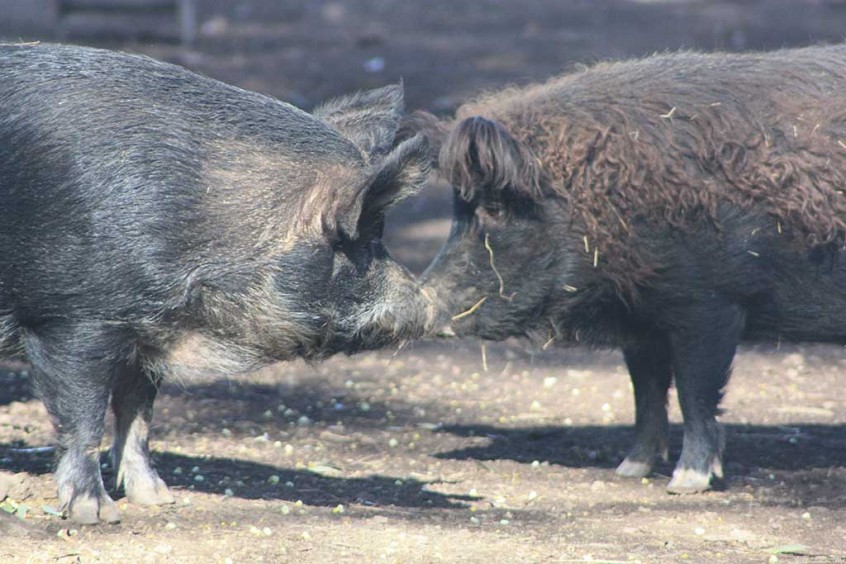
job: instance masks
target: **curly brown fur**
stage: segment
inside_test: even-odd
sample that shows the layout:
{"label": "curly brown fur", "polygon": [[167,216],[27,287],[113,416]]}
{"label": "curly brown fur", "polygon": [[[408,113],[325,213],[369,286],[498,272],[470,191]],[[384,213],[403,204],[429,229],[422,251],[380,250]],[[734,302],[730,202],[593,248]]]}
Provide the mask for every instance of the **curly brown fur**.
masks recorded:
{"label": "curly brown fur", "polygon": [[[601,64],[533,86],[509,89],[482,97],[459,108],[456,126],[441,150],[442,173],[454,181],[468,200],[479,181],[504,180],[530,193],[538,189],[566,200],[574,230],[584,235],[599,257],[598,266],[623,289],[631,289],[658,266],[636,244],[639,231],[662,220],[679,229],[704,218],[716,222],[716,208],[723,203],[763,210],[772,216],[772,229],[793,228],[803,233],[808,245],[831,243],[846,247],[846,101],[846,45],[756,54],[707,54],[685,53],[655,56],[637,61]],[[491,148],[501,155],[504,136],[513,138],[524,162],[520,165],[488,159],[468,164],[468,155],[483,155]],[[475,137],[487,145],[468,152],[466,132],[482,124],[478,115],[496,123],[497,134]],[[467,174],[471,165],[486,171],[482,176]],[[508,146],[504,154],[513,156],[515,148]]]}

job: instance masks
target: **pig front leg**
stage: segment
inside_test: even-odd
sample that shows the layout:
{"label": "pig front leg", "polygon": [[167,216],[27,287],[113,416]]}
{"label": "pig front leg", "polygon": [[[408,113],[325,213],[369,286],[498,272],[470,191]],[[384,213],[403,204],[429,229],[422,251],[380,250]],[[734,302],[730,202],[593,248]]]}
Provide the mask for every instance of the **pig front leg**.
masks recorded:
{"label": "pig front leg", "polygon": [[644,477],[651,472],[655,459],[659,456],[666,460],[669,428],[667,409],[667,395],[672,377],[670,350],[668,340],[664,336],[624,348],[623,353],[630,375],[634,390],[636,415],[635,424],[636,436],[634,446],[616,470],[617,475],[628,477]]}
{"label": "pig front leg", "polygon": [[58,460],[54,475],[58,486],[58,501],[72,520],[81,524],[94,524],[100,522],[116,523],[120,520],[116,505],[105,491],[100,470],[99,449],[104,430],[104,419],[109,400],[110,388],[120,348],[126,342],[111,330],[94,324],[59,321],[40,325],[24,334],[24,346],[31,365],[34,384],[50,416],[58,435]]}
{"label": "pig front leg", "polygon": [[722,478],[722,453],[724,446],[724,431],[715,418],[730,374],[732,361],[742,333],[745,318],[741,308],[715,298],[706,302],[685,307],[683,311],[674,312],[677,326],[670,335],[672,366],[680,405],[684,420],[684,433],[682,453],[667,489],[671,493],[681,494],[702,492],[710,488],[712,477]]}
{"label": "pig front leg", "polygon": [[142,505],[157,505],[174,503],[174,498],[153,467],[148,448],[149,432],[153,414],[153,404],[158,391],[158,381],[153,377],[135,365],[129,365],[124,367],[115,379],[112,390],[112,408],[115,415],[115,440],[112,450],[112,460],[116,475],[116,489],[122,485],[130,502]]}

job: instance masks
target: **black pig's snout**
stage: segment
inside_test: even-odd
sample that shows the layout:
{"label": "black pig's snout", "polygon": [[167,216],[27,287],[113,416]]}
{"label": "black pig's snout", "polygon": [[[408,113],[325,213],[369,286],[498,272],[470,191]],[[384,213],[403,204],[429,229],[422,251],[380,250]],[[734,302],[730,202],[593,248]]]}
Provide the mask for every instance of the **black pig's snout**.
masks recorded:
{"label": "black pig's snout", "polygon": [[452,320],[448,307],[437,291],[431,286],[423,286],[420,290],[421,295],[425,301],[426,312],[425,335],[444,338],[454,337],[455,333],[451,326]]}

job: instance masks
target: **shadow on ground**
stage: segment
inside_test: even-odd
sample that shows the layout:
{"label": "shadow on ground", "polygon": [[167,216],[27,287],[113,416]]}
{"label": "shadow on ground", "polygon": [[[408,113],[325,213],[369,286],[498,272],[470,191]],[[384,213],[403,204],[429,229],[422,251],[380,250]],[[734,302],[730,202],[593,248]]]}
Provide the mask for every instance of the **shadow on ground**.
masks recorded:
{"label": "shadow on ground", "polygon": [[[192,457],[165,452],[157,456],[158,466],[170,485],[211,493],[223,493],[229,487],[235,496],[251,499],[300,499],[311,505],[350,503],[420,507],[453,507],[455,500],[466,501],[471,498],[439,495],[425,490],[426,482],[387,476],[348,478],[326,476],[307,470],[292,470],[250,461],[215,457]],[[483,461],[508,460],[529,464],[535,461],[570,468],[615,468],[633,439],[632,428],[625,426],[537,427],[525,429],[506,429],[483,425],[451,425],[443,428],[440,432],[465,437],[482,437],[490,440],[487,445],[458,449],[433,455],[442,459]],[[728,441],[725,457],[729,474],[736,477],[754,476],[765,470],[779,472],[809,472],[846,467],[846,444],[843,427],[838,425],[801,425],[789,426],[727,425]],[[32,448],[22,442],[0,443],[0,456],[5,470],[38,475],[51,472],[53,453],[41,447]],[[670,462],[660,462],[656,468],[657,475],[669,475],[680,450],[681,428],[671,427]],[[202,469],[194,473],[187,470],[195,467]],[[181,473],[172,474],[177,467],[183,469]],[[327,472],[341,471],[326,467]]]}
{"label": "shadow on ground", "polygon": [[[475,497],[460,495],[447,495],[425,490],[426,486],[431,483],[403,477],[377,476],[350,478],[321,475],[318,471],[285,469],[266,464],[231,458],[187,456],[167,452],[155,454],[156,467],[172,489],[232,496],[247,499],[298,501],[313,506],[335,506],[339,504],[356,504],[368,506],[398,506],[412,508],[463,508],[465,501],[472,501]],[[21,443],[0,443],[0,457],[4,461],[3,470],[13,473],[25,472],[31,475],[42,475],[52,472],[53,452],[42,448],[34,452]],[[109,468],[107,452],[103,451],[101,461],[104,465],[104,481],[110,488],[114,483],[113,472]],[[333,468],[325,467],[320,472],[333,472]]]}
{"label": "shadow on ground", "polygon": [[[189,457],[170,453],[162,453],[157,456],[157,464],[171,487],[223,495],[228,488],[234,496],[247,499],[282,500],[294,502],[301,499],[305,505],[320,506],[335,506],[339,504],[359,504],[369,506],[387,506],[449,508],[463,507],[462,501],[471,501],[473,497],[445,495],[425,490],[427,482],[406,478],[386,476],[374,476],[359,478],[350,478],[326,476],[307,470],[291,470],[250,461],[222,458]],[[203,481],[199,482],[186,470],[197,466],[201,468]],[[171,473],[178,467],[186,469],[184,474],[176,476]]]}
{"label": "shadow on ground", "polygon": [[24,402],[32,400],[34,397],[31,387],[30,380],[26,373],[22,373],[17,367],[11,367],[4,365],[0,374],[0,405],[7,405],[14,402]]}
{"label": "shadow on ground", "polygon": [[[436,458],[480,461],[511,460],[522,463],[543,462],[573,468],[597,467],[602,468],[615,468],[635,439],[631,426],[612,426],[538,427],[518,429],[508,429],[484,425],[453,425],[442,428],[442,432],[465,437],[487,437],[491,443],[437,454]],[[741,425],[731,424],[725,426],[727,433],[727,445],[724,458],[729,472],[736,475],[749,475],[763,468],[774,470],[792,471],[846,467],[846,433],[841,425],[800,424],[787,426]],[[682,427],[674,424],[671,428],[670,449],[670,463],[659,463],[656,469],[660,474],[669,475],[681,451]]]}

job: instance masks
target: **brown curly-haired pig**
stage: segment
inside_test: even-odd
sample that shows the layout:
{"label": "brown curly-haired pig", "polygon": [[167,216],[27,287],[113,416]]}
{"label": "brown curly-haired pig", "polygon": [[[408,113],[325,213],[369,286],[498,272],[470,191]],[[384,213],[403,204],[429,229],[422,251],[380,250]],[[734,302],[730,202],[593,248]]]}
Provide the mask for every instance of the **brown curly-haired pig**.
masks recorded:
{"label": "brown curly-haired pig", "polygon": [[705,491],[722,472],[723,433],[715,419],[738,343],[742,340],[846,342],[846,266],[841,259],[846,235],[846,45],[750,54],[667,54],[635,61],[601,64],[536,85],[493,93],[461,106],[453,122],[424,126],[440,144],[440,171],[455,187],[455,216],[450,238],[424,276],[453,316],[448,332],[492,339],[539,333],[544,340],[621,347],[635,387],[636,442],[616,472],[629,477],[648,475],[657,455],[667,456],[667,391],[674,377],[684,419],[684,445],[668,490],[677,493]]}

